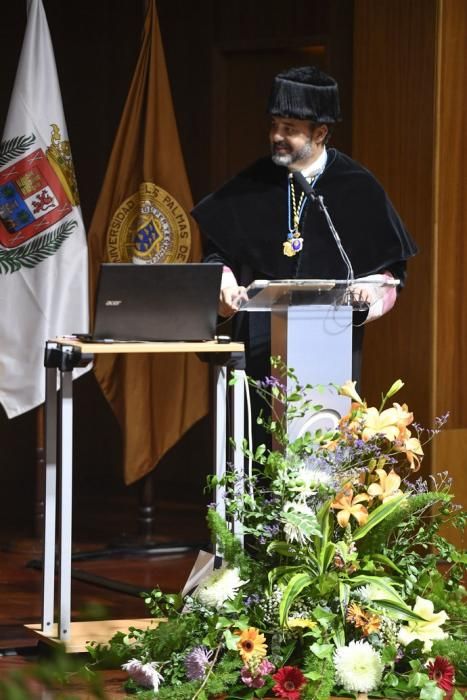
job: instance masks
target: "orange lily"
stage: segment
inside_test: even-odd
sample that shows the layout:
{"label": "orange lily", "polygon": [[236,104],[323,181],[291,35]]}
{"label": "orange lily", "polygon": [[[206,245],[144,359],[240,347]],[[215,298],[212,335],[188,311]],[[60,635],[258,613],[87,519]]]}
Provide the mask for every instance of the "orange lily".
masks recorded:
{"label": "orange lily", "polygon": [[397,423],[403,432],[406,426],[410,425],[413,421],[413,412],[409,412],[407,404],[401,405],[397,403],[393,403],[393,408],[396,412],[397,416]]}
{"label": "orange lily", "polygon": [[330,507],[340,511],[337,515],[337,519],[340,526],[344,528],[348,525],[351,516],[353,516],[359,525],[366,523],[368,516],[368,511],[361,503],[369,500],[369,496],[365,493],[356,495],[354,499],[353,494],[353,489],[349,487],[344,489],[342,492],[338,494],[335,500]]}
{"label": "orange lily", "polygon": [[421,457],[425,456],[424,455],[423,449],[418,439],[413,437],[408,437],[402,446],[397,448],[400,451],[405,452],[412,471],[417,471],[420,467]]}

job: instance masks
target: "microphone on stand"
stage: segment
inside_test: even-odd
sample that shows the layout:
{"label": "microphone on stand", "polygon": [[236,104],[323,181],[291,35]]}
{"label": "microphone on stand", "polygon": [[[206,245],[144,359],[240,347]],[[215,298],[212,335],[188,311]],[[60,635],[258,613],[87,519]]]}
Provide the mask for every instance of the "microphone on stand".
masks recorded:
{"label": "microphone on stand", "polygon": [[319,203],[319,198],[317,194],[311,185],[308,181],[303,175],[300,171],[293,171],[292,176],[296,183],[300,186],[303,191],[308,197],[314,201],[318,201]]}
{"label": "microphone on stand", "polygon": [[323,195],[318,195],[317,193],[300,171],[293,171],[292,175],[294,180],[301,188],[305,194],[312,202],[316,202],[319,208],[324,214],[329,228],[335,241],[342,259],[347,269],[347,280],[349,284],[355,280],[353,268],[349,258],[342,244],[338,233],[333,223],[323,199]]}

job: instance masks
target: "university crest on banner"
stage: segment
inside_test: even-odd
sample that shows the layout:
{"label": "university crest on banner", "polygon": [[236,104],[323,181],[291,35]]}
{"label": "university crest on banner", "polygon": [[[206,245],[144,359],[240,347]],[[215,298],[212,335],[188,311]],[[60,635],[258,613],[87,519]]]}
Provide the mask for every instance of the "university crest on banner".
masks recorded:
{"label": "university crest on banner", "polygon": [[112,262],[161,263],[182,263],[187,261],[190,253],[191,241],[190,225],[185,211],[173,196],[160,187],[150,182],[143,182],[136,193],[126,199],[113,216],[107,232],[107,247],[108,259]]}
{"label": "university crest on banner", "polygon": [[36,135],[22,136],[5,141],[0,146],[0,273],[12,273],[23,267],[29,268],[34,267],[47,257],[54,254],[77,225],[76,221],[69,218],[77,198],[72,195],[76,187],[72,165],[67,167],[66,153],[70,151],[68,143],[60,140],[60,131],[57,125],[52,125],[51,144],[45,151],[37,147]]}

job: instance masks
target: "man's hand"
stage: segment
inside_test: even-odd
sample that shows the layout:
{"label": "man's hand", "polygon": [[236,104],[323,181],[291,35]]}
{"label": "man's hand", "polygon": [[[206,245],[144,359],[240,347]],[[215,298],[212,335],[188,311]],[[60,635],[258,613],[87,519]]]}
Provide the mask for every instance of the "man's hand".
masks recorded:
{"label": "man's hand", "polygon": [[[366,304],[368,307],[368,314],[365,321],[367,323],[380,317],[386,313],[394,306],[397,296],[396,288],[392,286],[384,286],[384,281],[388,282],[393,279],[393,275],[387,271],[382,274],[378,274],[364,277],[359,281],[366,280],[367,284],[359,284],[358,278],[351,288],[355,304]],[[368,284],[370,280],[381,284]]]}
{"label": "man's hand", "polygon": [[236,285],[234,286],[227,286],[221,289],[219,300],[219,315],[223,317],[228,317],[237,312],[244,301],[248,301],[248,296],[245,287]]}

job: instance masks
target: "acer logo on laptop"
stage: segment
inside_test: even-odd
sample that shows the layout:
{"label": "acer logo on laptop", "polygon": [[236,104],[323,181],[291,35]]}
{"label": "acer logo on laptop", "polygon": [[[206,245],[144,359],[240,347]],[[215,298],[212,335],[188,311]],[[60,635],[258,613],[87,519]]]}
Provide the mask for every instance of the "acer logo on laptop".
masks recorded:
{"label": "acer logo on laptop", "polygon": [[105,306],[119,306],[121,303],[122,305],[122,300],[119,300],[109,299],[105,301]]}

